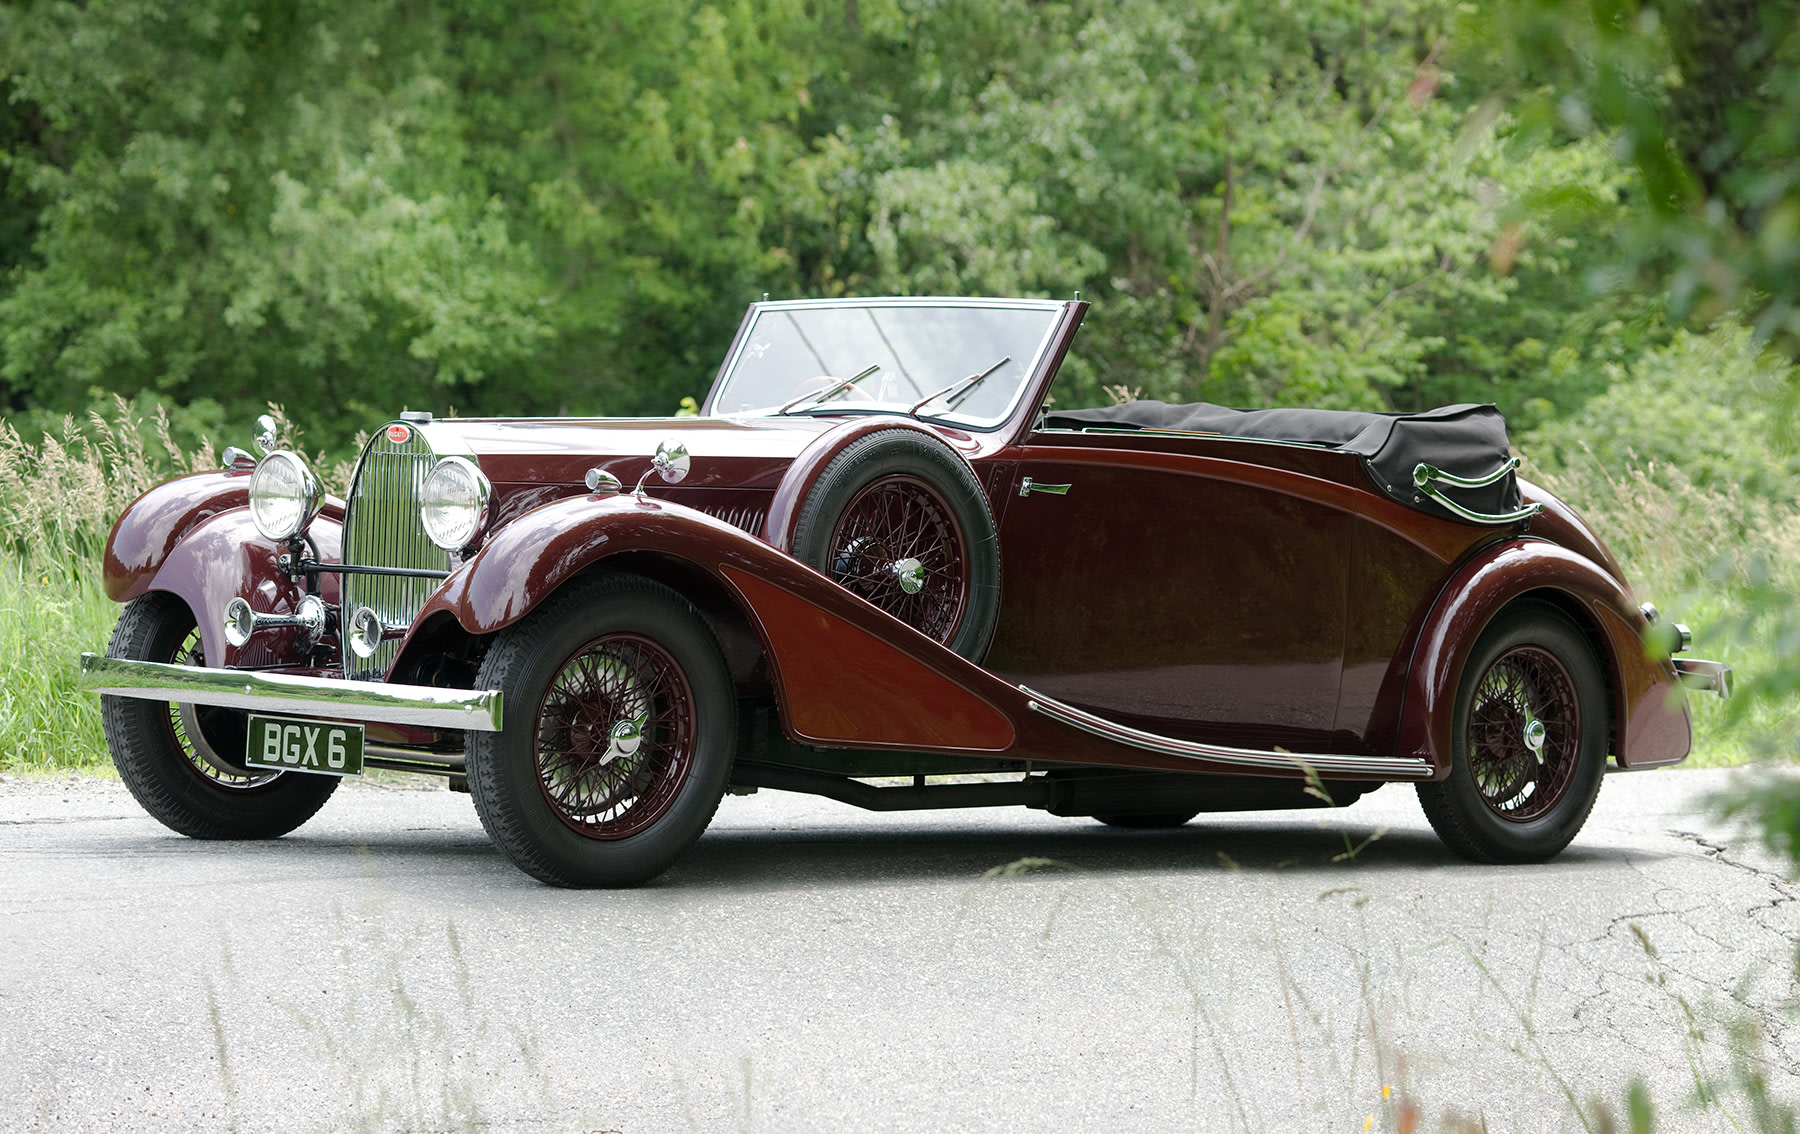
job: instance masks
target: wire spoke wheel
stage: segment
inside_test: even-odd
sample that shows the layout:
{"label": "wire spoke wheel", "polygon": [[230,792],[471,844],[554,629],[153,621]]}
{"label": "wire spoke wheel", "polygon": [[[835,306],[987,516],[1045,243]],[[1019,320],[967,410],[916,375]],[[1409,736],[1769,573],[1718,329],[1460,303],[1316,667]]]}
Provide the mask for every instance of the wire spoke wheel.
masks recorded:
{"label": "wire spoke wheel", "polygon": [[842,513],[827,547],[832,576],[847,589],[937,641],[948,642],[957,630],[967,605],[970,579],[964,537],[948,504],[933,487],[917,477],[902,475],[878,479],[856,494]]}
{"label": "wire spoke wheel", "polygon": [[1598,795],[1604,773],[1610,729],[1607,679],[1591,639],[1563,612],[1542,602],[1522,601],[1495,617],[1474,644],[1458,683],[1452,718],[1450,764],[1446,777],[1416,785],[1421,804],[1434,829],[1453,851],[1473,861],[1495,863],[1541,863],[1562,851],[1580,830]]}
{"label": "wire spoke wheel", "polygon": [[658,642],[633,634],[610,634],[587,643],[558,670],[545,693],[538,714],[536,756],[539,784],[557,817],[579,833],[595,839],[622,839],[648,827],[667,810],[690,772],[695,740],[694,697],[677,662]]}
{"label": "wire spoke wheel", "polygon": [[1469,714],[1467,742],[1471,772],[1484,802],[1496,815],[1513,822],[1531,821],[1547,813],[1568,791],[1579,756],[1581,737],[1581,713],[1573,681],[1564,666],[1545,649],[1524,645],[1502,655],[1486,670],[1477,686]]}
{"label": "wire spoke wheel", "polygon": [[[107,695],[101,698],[101,714],[110,752],[123,782],[151,816],[177,832],[200,839],[264,839],[278,837],[296,828],[316,813],[340,783],[337,776],[262,771],[246,767],[247,713],[238,709]],[[171,593],[152,591],[126,603],[107,649],[110,657],[204,667],[206,660],[196,618],[184,601]]]}
{"label": "wire spoke wheel", "polygon": [[476,677],[476,688],[500,689],[509,708],[501,731],[468,733],[468,782],[478,815],[495,844],[519,867],[545,883],[573,887],[641,885],[667,869],[701,836],[725,793],[738,743],[734,681],[714,633],[699,609],[671,588],[640,576],[607,571],[572,581],[495,639]]}
{"label": "wire spoke wheel", "polygon": [[998,619],[1001,570],[997,529],[983,489],[966,460],[939,438],[920,428],[882,428],[850,440],[821,470],[797,513],[789,549],[797,558],[860,597],[965,658],[979,662],[987,653]]}
{"label": "wire spoke wheel", "polygon": [[[216,787],[232,791],[255,790],[274,781],[284,773],[251,770],[231,758],[235,753],[241,761],[247,738],[247,715],[240,710],[183,703],[168,703],[167,710],[172,739],[192,771]],[[170,660],[176,664],[204,666],[205,660],[198,627],[189,632]]]}

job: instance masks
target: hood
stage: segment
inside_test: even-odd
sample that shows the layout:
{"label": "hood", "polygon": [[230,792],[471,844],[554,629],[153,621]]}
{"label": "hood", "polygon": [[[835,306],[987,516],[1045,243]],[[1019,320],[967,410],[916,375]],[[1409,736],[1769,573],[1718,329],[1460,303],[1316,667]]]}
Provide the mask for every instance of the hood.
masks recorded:
{"label": "hood", "polygon": [[828,419],[798,417],[785,419],[685,417],[600,419],[446,419],[412,425],[439,455],[463,455],[474,459],[492,484],[490,529],[501,527],[531,510],[563,498],[587,493],[586,474],[596,466],[614,475],[628,492],[651,467],[651,459],[661,441],[677,438],[691,454],[690,472],[679,484],[669,484],[652,475],[646,489],[654,496],[690,506],[757,534],[760,530],[772,496],[797,456],[822,433],[839,423]]}
{"label": "hood", "polygon": [[500,495],[507,487],[561,485],[583,487],[587,471],[597,466],[613,474],[629,489],[648,468],[659,442],[672,438],[685,442],[693,460],[690,473],[681,483],[681,489],[723,488],[773,490],[795,457],[806,445],[836,422],[814,418],[748,419],[690,417],[597,419],[442,419],[418,427],[439,454],[463,453],[474,458]]}

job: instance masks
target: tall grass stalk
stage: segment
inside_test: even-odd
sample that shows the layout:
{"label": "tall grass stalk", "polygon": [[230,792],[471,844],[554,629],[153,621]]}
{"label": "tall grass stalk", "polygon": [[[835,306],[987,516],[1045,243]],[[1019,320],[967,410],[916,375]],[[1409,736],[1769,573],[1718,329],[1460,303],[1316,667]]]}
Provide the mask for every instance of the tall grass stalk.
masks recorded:
{"label": "tall grass stalk", "polygon": [[76,688],[78,653],[103,649],[120,610],[102,591],[92,572],[77,576],[15,562],[0,566],[0,768],[11,770],[105,769],[110,766],[100,723],[98,698]]}
{"label": "tall grass stalk", "polygon": [[143,490],[173,475],[218,466],[210,443],[186,455],[173,442],[166,413],[141,421],[121,399],[111,420],[94,413],[84,423],[66,417],[57,433],[31,442],[0,420],[0,768],[45,770],[108,767],[97,699],[75,688],[78,653],[104,647],[119,610],[101,590],[100,566],[106,538],[119,512]]}

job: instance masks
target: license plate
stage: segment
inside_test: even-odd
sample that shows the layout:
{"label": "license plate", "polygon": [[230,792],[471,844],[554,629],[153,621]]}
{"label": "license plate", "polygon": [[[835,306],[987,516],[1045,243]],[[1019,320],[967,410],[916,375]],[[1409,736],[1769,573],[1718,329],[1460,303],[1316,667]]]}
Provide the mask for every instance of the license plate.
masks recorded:
{"label": "license plate", "polygon": [[268,717],[251,714],[249,718],[248,739],[245,765],[259,769],[292,771],[341,776],[359,776],[363,773],[364,729],[362,725],[337,723],[291,718]]}

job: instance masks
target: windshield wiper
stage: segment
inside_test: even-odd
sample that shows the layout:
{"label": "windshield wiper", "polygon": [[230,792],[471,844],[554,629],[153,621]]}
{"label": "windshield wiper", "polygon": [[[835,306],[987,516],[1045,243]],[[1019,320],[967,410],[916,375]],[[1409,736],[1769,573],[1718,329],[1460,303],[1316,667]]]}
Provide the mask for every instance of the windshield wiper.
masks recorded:
{"label": "windshield wiper", "polygon": [[941,397],[957,390],[957,395],[948,407],[953,410],[959,407],[973,392],[978,385],[1011,360],[1010,356],[1005,356],[987,369],[977,374],[973,374],[938,391],[912,406],[908,413],[916,417],[922,408]]}
{"label": "windshield wiper", "polygon": [[873,364],[864,370],[849,378],[841,380],[821,391],[810,391],[784,405],[777,410],[777,415],[786,415],[795,408],[809,402],[822,402],[833,397],[880,370],[879,364]]}

